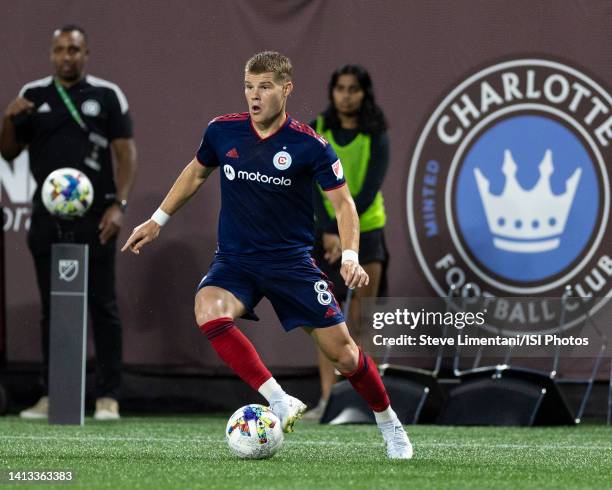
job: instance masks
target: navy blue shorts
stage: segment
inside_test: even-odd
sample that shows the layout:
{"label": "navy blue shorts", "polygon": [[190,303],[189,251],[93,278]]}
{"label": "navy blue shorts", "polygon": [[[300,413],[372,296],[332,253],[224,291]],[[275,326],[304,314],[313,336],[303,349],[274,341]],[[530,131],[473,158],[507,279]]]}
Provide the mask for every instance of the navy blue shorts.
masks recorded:
{"label": "navy blue shorts", "polygon": [[258,320],[253,310],[264,296],[269,300],[286,331],[299,327],[309,327],[314,328],[327,327],[344,322],[344,316],[332,290],[333,286],[326,276],[316,265],[313,259],[308,254],[298,258],[270,261],[241,259],[217,255],[211,265],[207,274],[198,285],[197,291],[206,286],[216,286],[230,292],[243,303],[247,311],[243,318]]}

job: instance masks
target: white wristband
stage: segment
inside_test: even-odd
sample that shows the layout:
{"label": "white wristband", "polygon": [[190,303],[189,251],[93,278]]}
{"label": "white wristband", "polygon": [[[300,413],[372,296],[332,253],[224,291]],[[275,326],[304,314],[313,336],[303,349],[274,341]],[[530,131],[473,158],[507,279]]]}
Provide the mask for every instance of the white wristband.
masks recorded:
{"label": "white wristband", "polygon": [[342,251],[342,263],[343,263],[348,260],[351,260],[357,262],[355,263],[359,263],[359,259],[358,254],[356,251],[349,249]]}
{"label": "white wristband", "polygon": [[152,220],[157,223],[160,227],[165,225],[169,220],[171,216],[165,212],[160,208],[158,208],[153,214],[151,217]]}

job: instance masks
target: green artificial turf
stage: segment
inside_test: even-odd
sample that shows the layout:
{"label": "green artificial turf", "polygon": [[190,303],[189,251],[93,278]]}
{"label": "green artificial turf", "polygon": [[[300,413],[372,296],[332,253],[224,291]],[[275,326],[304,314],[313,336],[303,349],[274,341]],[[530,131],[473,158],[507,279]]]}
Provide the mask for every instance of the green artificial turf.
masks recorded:
{"label": "green artificial turf", "polygon": [[246,461],[237,459],[230,454],[224,440],[225,418],[208,416],[174,417],[125,417],[119,422],[111,423],[95,422],[89,417],[84,427],[50,426],[45,422],[23,421],[15,417],[0,417],[0,488],[5,487],[8,470],[73,470],[75,482],[68,484],[14,484],[18,488],[107,488],[128,489],[187,488],[224,489],[341,489],[354,488],[375,489],[482,488],[509,489],[612,488],[612,429],[601,425],[586,425],[564,428],[481,428],[422,426],[407,427],[415,449],[415,457],[409,461],[388,461],[376,426],[325,426],[304,422],[296,423],[296,432],[288,435],[280,452],[270,460]]}

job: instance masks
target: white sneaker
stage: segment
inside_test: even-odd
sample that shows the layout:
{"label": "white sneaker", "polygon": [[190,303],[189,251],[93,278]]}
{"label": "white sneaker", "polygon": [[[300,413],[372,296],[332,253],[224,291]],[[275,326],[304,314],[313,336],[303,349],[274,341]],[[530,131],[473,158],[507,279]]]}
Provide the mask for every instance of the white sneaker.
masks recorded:
{"label": "white sneaker", "polygon": [[112,421],[120,419],[118,402],[114,399],[109,397],[104,397],[96,399],[96,407],[94,415],[94,420],[103,421]]}
{"label": "white sneaker", "polygon": [[25,409],[20,412],[20,417],[24,419],[37,420],[48,419],[48,411],[49,401],[48,396],[42,396],[35,405]]}
{"label": "white sneaker", "polygon": [[400,421],[396,419],[388,422],[381,423],[378,425],[386,444],[387,452],[388,459],[411,459],[413,455],[413,450],[412,445]]}
{"label": "white sneaker", "polygon": [[298,399],[289,395],[286,395],[279,399],[271,401],[270,408],[274,414],[278,416],[281,422],[283,432],[293,432],[293,426],[296,421],[300,419],[306,410],[307,406]]}
{"label": "white sneaker", "polygon": [[320,399],[317,405],[313,408],[304,413],[302,420],[313,421],[320,421],[326,408],[327,404],[327,400]]}

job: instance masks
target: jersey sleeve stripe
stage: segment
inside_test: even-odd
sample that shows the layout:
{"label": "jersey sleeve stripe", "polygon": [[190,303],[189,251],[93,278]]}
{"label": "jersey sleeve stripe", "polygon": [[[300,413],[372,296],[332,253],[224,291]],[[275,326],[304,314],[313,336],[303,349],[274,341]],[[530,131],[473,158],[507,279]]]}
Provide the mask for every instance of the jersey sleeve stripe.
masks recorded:
{"label": "jersey sleeve stripe", "polygon": [[93,86],[103,87],[108,88],[113,90],[119,102],[122,114],[124,114],[128,111],[129,107],[128,102],[126,97],[118,85],[108,81],[91,75],[87,75],[85,80]]}
{"label": "jersey sleeve stripe", "polygon": [[321,145],[325,147],[328,143],[326,139],[309,126],[294,119],[292,119],[289,125],[290,128],[298,132],[306,134],[317,140]]}
{"label": "jersey sleeve stripe", "polygon": [[49,86],[52,82],[52,76],[48,76],[43,78],[29,82],[24,85],[19,92],[18,97],[24,97],[25,92],[30,89],[33,88]]}
{"label": "jersey sleeve stripe", "polygon": [[217,116],[210,121],[209,124],[216,122],[233,121],[238,121],[247,120],[249,116],[249,112],[245,112],[243,113],[234,113]]}
{"label": "jersey sleeve stripe", "polygon": [[329,188],[324,188],[323,190],[327,192],[330,191],[340,188],[346,185],[346,182],[344,182],[340,184]]}

